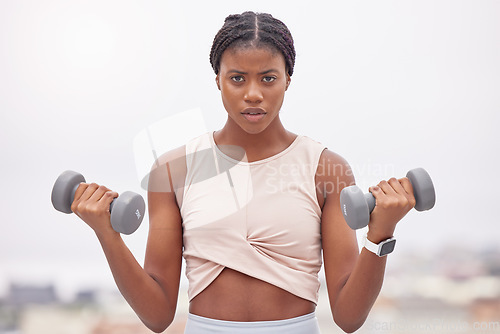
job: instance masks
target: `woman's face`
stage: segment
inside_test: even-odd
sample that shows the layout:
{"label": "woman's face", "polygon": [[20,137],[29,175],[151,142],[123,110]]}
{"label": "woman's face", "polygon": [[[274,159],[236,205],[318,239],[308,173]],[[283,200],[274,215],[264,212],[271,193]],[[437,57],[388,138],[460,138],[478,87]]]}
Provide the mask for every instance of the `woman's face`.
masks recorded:
{"label": "woman's face", "polygon": [[280,122],[278,115],[284,99],[285,92],[288,88],[290,77],[287,72],[284,57],[280,52],[273,52],[266,48],[249,48],[226,49],[221,57],[219,73],[215,79],[222,96],[222,100],[229,117],[228,121],[232,121],[248,133],[253,134],[259,133],[275,122]]}

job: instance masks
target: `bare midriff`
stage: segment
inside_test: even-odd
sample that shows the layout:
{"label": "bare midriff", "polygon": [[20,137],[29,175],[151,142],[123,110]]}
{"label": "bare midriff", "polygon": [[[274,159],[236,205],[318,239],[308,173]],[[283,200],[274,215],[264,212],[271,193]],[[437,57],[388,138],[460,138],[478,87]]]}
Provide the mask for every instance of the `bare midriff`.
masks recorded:
{"label": "bare midriff", "polygon": [[292,294],[276,286],[226,267],[211,284],[195,297],[191,301],[189,307],[189,313],[209,318],[230,321],[266,321],[287,319],[307,314],[315,311],[316,305],[312,302]]}

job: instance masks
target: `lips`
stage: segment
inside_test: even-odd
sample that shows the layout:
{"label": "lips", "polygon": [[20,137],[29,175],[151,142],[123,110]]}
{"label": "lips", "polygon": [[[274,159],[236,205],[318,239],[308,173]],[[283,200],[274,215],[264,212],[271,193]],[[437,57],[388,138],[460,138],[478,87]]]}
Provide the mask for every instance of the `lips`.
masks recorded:
{"label": "lips", "polygon": [[252,115],[261,114],[266,114],[266,113],[263,109],[259,108],[247,108],[241,113],[244,114],[248,114]]}
{"label": "lips", "polygon": [[250,122],[257,122],[264,118],[267,114],[263,109],[259,108],[247,108],[242,112],[241,113],[246,120]]}

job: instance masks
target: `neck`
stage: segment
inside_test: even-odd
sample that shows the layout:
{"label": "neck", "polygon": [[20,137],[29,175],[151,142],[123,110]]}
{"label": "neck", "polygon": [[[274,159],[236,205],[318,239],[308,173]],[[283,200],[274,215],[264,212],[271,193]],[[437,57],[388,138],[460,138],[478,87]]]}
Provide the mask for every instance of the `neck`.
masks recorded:
{"label": "neck", "polygon": [[253,161],[260,160],[278,153],[288,147],[295,138],[295,135],[285,129],[281,122],[274,122],[261,132],[257,133],[249,133],[245,131],[229,118],[228,120],[223,128],[215,133],[214,137],[217,145],[234,145],[242,148],[246,153],[248,161]]}

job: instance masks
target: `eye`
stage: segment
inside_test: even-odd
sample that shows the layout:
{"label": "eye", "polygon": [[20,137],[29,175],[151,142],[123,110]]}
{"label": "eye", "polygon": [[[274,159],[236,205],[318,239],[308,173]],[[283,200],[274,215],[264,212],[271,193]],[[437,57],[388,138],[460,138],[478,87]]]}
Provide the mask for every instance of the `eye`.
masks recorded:
{"label": "eye", "polygon": [[238,76],[234,76],[230,78],[232,81],[236,82],[240,83],[238,82],[243,82],[244,80],[243,76],[239,75]]}
{"label": "eye", "polygon": [[263,81],[267,83],[268,83],[272,82],[276,80],[276,77],[272,76],[267,76],[263,78]]}

